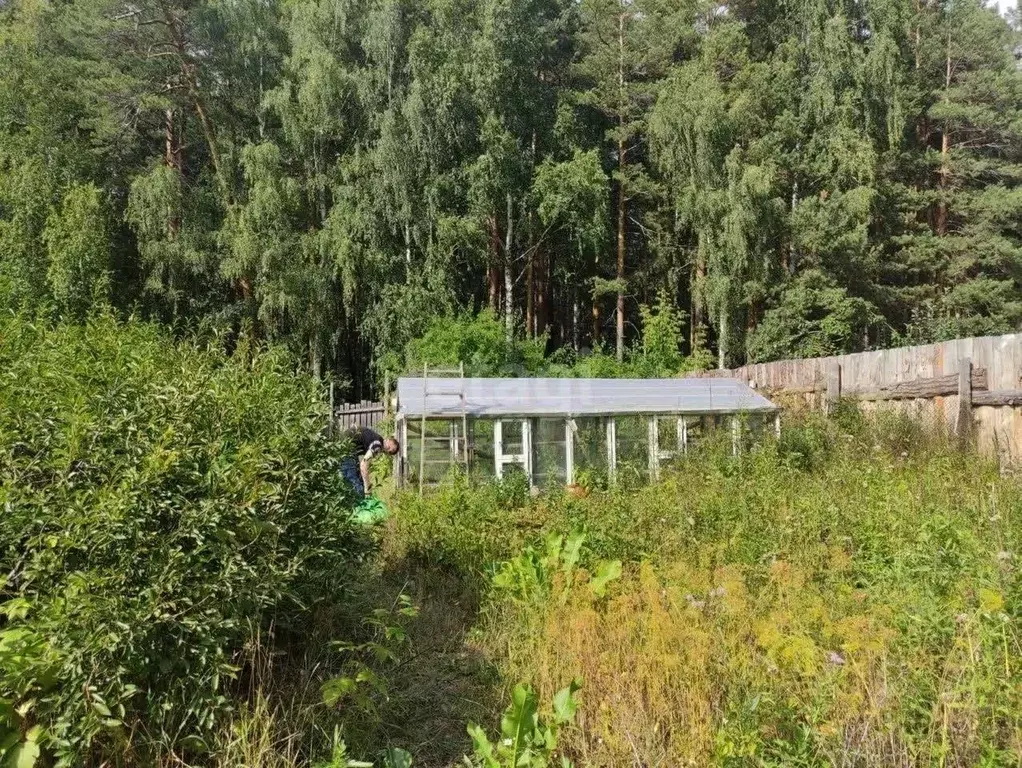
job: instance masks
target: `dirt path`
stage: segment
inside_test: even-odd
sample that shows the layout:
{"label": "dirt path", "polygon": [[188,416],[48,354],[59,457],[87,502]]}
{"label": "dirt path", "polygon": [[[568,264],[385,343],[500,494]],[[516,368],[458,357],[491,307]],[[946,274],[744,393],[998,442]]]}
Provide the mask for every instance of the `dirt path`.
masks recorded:
{"label": "dirt path", "polygon": [[403,592],[410,596],[420,614],[407,625],[411,643],[408,657],[402,659],[389,678],[392,694],[382,716],[384,732],[392,744],[401,746],[415,757],[415,765],[424,768],[444,768],[461,764],[462,756],[471,749],[465,726],[471,721],[490,728],[497,722],[500,706],[500,686],[495,670],[469,642],[469,634],[478,614],[478,599],[457,577],[440,569],[407,560],[389,564],[382,577],[384,589],[395,596]]}

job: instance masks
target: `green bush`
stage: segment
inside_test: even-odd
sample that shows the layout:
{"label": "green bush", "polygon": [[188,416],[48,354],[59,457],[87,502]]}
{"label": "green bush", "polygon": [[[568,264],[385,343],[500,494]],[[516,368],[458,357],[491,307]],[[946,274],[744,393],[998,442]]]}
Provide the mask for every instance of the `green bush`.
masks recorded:
{"label": "green bush", "polygon": [[83,326],[49,327],[10,317],[0,321],[0,568],[5,578],[0,595],[0,748],[11,750],[31,725],[40,744],[62,764],[125,762],[152,764],[157,753],[189,754],[201,751],[231,704],[233,682],[245,674],[245,640],[273,622],[277,636],[301,629],[310,605],[340,588],[357,548],[350,521],[351,499],[336,471],[339,450],[324,434],[320,394],[313,380],[292,375],[286,361],[273,354],[228,356],[173,342],[154,326],[99,317]]}

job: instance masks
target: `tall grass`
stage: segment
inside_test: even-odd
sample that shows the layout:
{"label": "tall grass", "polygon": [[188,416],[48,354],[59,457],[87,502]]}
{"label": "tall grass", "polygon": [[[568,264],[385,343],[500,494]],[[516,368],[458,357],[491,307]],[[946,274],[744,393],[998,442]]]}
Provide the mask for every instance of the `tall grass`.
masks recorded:
{"label": "tall grass", "polygon": [[[474,638],[477,646],[499,667],[507,684],[529,679],[546,699],[577,675],[584,683],[578,727],[562,737],[579,764],[594,766],[764,765],[959,766],[1022,764],[1022,588],[1018,560],[1022,538],[1022,488],[985,460],[902,418],[871,422],[849,411],[834,420],[809,419],[735,459],[721,443],[687,459],[657,485],[631,491],[595,491],[583,498],[559,494],[533,500],[514,487],[471,488],[456,481],[424,499],[402,498],[391,534],[391,548],[455,569],[487,595]],[[488,585],[491,561],[515,557],[523,545],[577,529],[587,532],[581,563],[593,569],[602,557],[625,560],[624,575],[603,597],[555,575],[548,595],[538,600]]]}

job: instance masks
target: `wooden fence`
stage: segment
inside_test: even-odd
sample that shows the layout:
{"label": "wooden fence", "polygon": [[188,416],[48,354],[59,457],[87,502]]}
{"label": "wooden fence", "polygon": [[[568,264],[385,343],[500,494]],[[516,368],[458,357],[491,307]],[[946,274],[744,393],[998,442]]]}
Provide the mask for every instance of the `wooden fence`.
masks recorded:
{"label": "wooden fence", "polygon": [[330,383],[329,392],[329,399],[330,409],[334,417],[333,425],[338,429],[345,429],[351,426],[374,428],[390,414],[388,404],[393,405],[390,384],[390,376],[388,372],[384,378],[384,399],[380,401],[362,400],[356,403],[346,403],[336,404],[334,384]]}
{"label": "wooden fence", "polygon": [[932,423],[939,422],[962,434],[969,433],[983,451],[997,454],[1004,463],[1022,464],[1022,334],[962,339],[934,344],[804,360],[789,360],[743,366],[737,369],[707,372],[696,375],[740,378],[784,406],[823,408],[838,397],[850,397],[862,401],[862,409],[893,408],[906,411]]}
{"label": "wooden fence", "polygon": [[354,425],[364,427],[374,428],[386,417],[386,409],[383,401],[372,401],[364,400],[358,403],[343,403],[335,407],[335,417],[337,425],[341,429]]}

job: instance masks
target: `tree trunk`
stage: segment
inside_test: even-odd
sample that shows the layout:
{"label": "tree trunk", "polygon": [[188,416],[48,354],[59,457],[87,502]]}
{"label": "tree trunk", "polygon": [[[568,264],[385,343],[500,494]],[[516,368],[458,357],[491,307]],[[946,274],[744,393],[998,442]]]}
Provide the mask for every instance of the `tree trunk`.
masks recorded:
{"label": "tree trunk", "polygon": [[[793,239],[790,239],[783,267],[789,275],[794,275],[797,267],[798,256],[796,247]],[[799,180],[797,175],[793,178],[792,187],[790,213],[794,213],[800,199],[800,191]],[[801,142],[796,142],[796,153],[801,152]]]}
{"label": "tree trunk", "polygon": [[263,141],[265,136],[265,115],[263,107],[264,101],[264,55],[260,52],[259,59],[259,100],[257,109],[258,133],[260,141]]}
{"label": "tree trunk", "polygon": [[491,214],[487,220],[489,232],[489,260],[487,273],[488,279],[488,303],[491,310],[496,315],[499,311],[500,273],[499,267],[500,257],[500,233],[496,216]]}
{"label": "tree trunk", "polygon": [[[182,154],[180,130],[175,121],[173,110],[168,108],[165,112],[164,117],[165,152],[165,165],[179,175],[182,170]],[[168,213],[167,234],[169,240],[174,241],[179,237],[181,222],[180,210],[175,210]]]}
{"label": "tree trunk", "polygon": [[552,314],[553,296],[553,282],[552,269],[553,257],[551,252],[543,251],[540,263],[541,285],[538,289],[537,298],[539,305],[537,309],[537,330],[538,334],[544,334],[551,330],[554,318]]}
{"label": "tree trunk", "polygon": [[619,126],[621,133],[618,138],[619,192],[617,210],[617,278],[619,285],[617,296],[616,350],[617,362],[623,362],[624,352],[624,320],[625,298],[624,294],[625,256],[626,194],[625,167],[626,169],[624,127],[625,90],[624,75],[624,35],[625,13],[623,9],[619,16],[619,85],[621,102],[619,106]]}
{"label": "tree trunk", "polygon": [[575,352],[577,353],[580,347],[580,338],[579,327],[580,311],[577,288],[573,290],[572,317],[572,345]]}
{"label": "tree trunk", "polygon": [[546,255],[542,248],[537,249],[536,259],[534,267],[535,279],[534,332],[537,337],[545,332],[547,326],[546,277]]}
{"label": "tree trunk", "polygon": [[626,217],[626,188],[624,178],[624,142],[619,140],[619,170],[622,175],[619,181],[619,191],[617,217],[617,267],[616,276],[619,283],[617,295],[616,340],[616,354],[618,362],[623,362],[624,350],[625,297],[624,290],[625,268],[625,251],[626,239],[625,235]]}
{"label": "tree trunk", "polygon": [[507,340],[511,342],[513,335],[513,286],[514,280],[513,257],[513,204],[511,195],[509,192],[506,197],[507,215],[506,238],[504,252],[505,257],[504,274],[504,302],[505,328]]}
{"label": "tree trunk", "polygon": [[[941,152],[941,158],[939,174],[939,182],[940,194],[937,211],[936,224],[936,231],[938,235],[943,236],[947,234],[948,224],[948,209],[947,196],[949,192],[951,171],[949,154],[950,146],[950,126],[946,120],[942,129]],[[946,58],[944,102],[948,102],[952,73],[950,33],[947,39]]]}
{"label": "tree trunk", "polygon": [[727,368],[727,363],[729,354],[730,334],[730,330],[729,326],[730,320],[726,309],[722,307],[720,313],[718,339],[718,368],[722,370]]}
{"label": "tree trunk", "polygon": [[914,58],[914,68],[918,71],[921,67],[921,52],[922,48],[921,35],[921,29],[926,0],[915,0],[915,8],[916,14],[915,25],[913,34],[914,40],[913,50]]}
{"label": "tree trunk", "polygon": [[530,250],[526,267],[526,307],[525,320],[526,334],[530,337],[536,337],[535,320],[535,306],[534,295],[535,287],[534,266],[535,250]]}
{"label": "tree trunk", "polygon": [[191,80],[189,89],[193,102],[194,109],[199,119],[208,148],[215,175],[219,183],[225,202],[229,203],[231,199],[231,190],[224,175],[214,126],[208,116],[198,91],[197,84]]}
{"label": "tree trunk", "polygon": [[231,203],[231,190],[223,171],[215,129],[206,111],[202,100],[200,96],[193,67],[183,67],[189,82],[188,86],[194,109],[199,119],[210,155],[214,171],[226,203]]}
{"label": "tree trunk", "polygon": [[309,343],[310,371],[315,379],[320,379],[322,372],[322,357],[319,352],[318,345],[315,333],[310,336]]}
{"label": "tree trunk", "polygon": [[700,293],[706,273],[705,259],[701,249],[697,249],[694,267],[694,275],[691,288],[691,316],[690,339],[690,350],[695,351],[699,342],[700,331],[704,322],[703,305]]}

